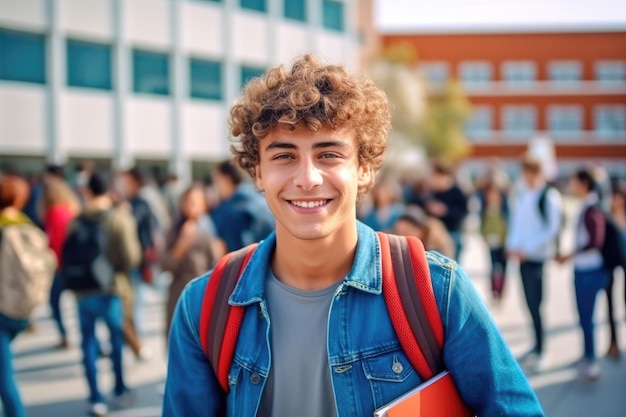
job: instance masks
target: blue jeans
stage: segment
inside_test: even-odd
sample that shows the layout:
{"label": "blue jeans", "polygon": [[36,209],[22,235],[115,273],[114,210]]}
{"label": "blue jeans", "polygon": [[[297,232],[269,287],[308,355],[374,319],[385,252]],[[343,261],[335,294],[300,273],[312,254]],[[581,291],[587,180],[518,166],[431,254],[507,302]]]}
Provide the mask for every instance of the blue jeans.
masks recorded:
{"label": "blue jeans", "polygon": [[28,324],[28,319],[17,319],[6,316],[0,313],[0,397],[6,417],[25,417],[25,410],[22,402],[20,396],[15,379],[13,365],[13,357],[10,344],[17,334],[26,328]]}
{"label": "blue jeans", "polygon": [[608,286],[609,274],[605,268],[593,270],[575,270],[574,275],[575,293],[581,327],[583,331],[584,341],[584,358],[592,360],[595,358],[595,352],[594,329],[593,316],[597,293]]}
{"label": "blue jeans", "polygon": [[62,320],[62,315],[61,311],[60,302],[61,295],[65,287],[64,281],[60,273],[58,271],[55,275],[50,291],[49,303],[52,311],[52,315],[55,322],[59,331],[60,336],[65,340],[67,336],[66,330]]}
{"label": "blue jeans", "polygon": [[543,345],[544,333],[541,315],[541,304],[543,296],[543,272],[544,266],[543,262],[527,261],[520,262],[520,272],[525,296],[527,304],[533,323],[536,344],[533,350],[540,355],[543,351]]}
{"label": "blue jeans", "polygon": [[122,329],[123,323],[123,311],[120,297],[107,294],[91,294],[79,298],[77,303],[82,337],[81,347],[83,354],[83,363],[90,392],[89,401],[93,403],[105,401],[98,388],[96,362],[98,358],[98,344],[95,333],[96,327],[96,320],[100,318],[104,321],[110,331],[111,355],[115,377],[115,384],[114,391],[116,395],[122,394],[127,390],[123,378],[122,359],[123,337]]}
{"label": "blue jeans", "polygon": [[144,331],[144,308],[145,290],[143,280],[139,269],[133,269],[130,273],[131,283],[133,295],[132,296],[132,315],[134,322],[137,335],[140,339]]}

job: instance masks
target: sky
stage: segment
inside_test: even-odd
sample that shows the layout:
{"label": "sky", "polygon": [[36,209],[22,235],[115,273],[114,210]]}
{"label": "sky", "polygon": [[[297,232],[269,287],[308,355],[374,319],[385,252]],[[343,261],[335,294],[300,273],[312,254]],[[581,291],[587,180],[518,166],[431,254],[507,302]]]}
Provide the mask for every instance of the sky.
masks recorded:
{"label": "sky", "polygon": [[407,29],[413,31],[442,31],[458,29],[468,30],[501,29],[513,29],[530,30],[539,28],[558,29],[570,28],[609,29],[607,28],[626,30],[626,0],[374,0],[376,25],[382,32],[401,32]]}

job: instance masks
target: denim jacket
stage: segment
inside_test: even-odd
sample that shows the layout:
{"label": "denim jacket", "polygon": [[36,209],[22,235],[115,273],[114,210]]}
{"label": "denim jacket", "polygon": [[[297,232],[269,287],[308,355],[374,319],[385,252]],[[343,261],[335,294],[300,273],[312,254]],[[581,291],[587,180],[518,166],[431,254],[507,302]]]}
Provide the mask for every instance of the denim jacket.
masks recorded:
{"label": "denim jacket", "polygon": [[[275,244],[275,235],[271,234],[258,248],[245,269],[229,300],[231,304],[246,307],[229,376],[230,392],[224,396],[202,349],[199,337],[199,318],[204,290],[210,273],[189,283],[179,300],[173,320],[169,340],[169,360],[163,411],[165,417],[192,416],[224,416],[251,417],[256,415],[273,359],[270,347],[270,323],[264,291],[264,280]],[[380,243],[374,231],[359,222],[356,255],[352,268],[337,290],[331,304],[328,323],[328,364],[335,395],[335,406],[339,417],[358,416],[371,417],[375,409],[398,397],[422,382],[403,351],[392,326],[382,292],[382,280]],[[522,371],[503,340],[490,315],[466,274],[455,262],[436,253],[427,252],[435,295],[445,330],[444,360],[465,402],[479,416],[543,416],[543,412]]]}

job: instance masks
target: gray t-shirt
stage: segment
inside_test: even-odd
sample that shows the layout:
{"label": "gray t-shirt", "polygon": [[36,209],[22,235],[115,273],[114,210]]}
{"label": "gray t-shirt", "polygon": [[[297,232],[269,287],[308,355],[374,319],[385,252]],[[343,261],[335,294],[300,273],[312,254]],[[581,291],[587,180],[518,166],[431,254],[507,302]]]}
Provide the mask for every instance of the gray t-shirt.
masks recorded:
{"label": "gray t-shirt", "polygon": [[272,365],[266,386],[264,390],[258,416],[263,417],[284,417],[288,416],[309,417],[331,417],[336,416],[335,402],[328,362],[327,345],[327,328],[330,305],[339,282],[329,287],[315,291],[301,291],[281,283],[270,271],[266,280],[266,295],[271,325],[270,331],[272,355]]}

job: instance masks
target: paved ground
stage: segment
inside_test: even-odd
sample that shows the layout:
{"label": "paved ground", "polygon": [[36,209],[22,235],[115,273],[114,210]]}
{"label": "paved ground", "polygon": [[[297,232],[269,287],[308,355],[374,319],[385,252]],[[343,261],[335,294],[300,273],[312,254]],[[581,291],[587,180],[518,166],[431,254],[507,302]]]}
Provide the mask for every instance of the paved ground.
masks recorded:
{"label": "paved ground", "polygon": [[[577,382],[575,371],[570,366],[582,353],[582,336],[577,324],[573,298],[571,271],[568,267],[552,266],[547,280],[545,310],[548,334],[547,348],[549,359],[548,367],[540,373],[529,374],[529,378],[545,409],[547,417],[577,416],[626,417],[626,353],[619,363],[603,359],[601,363],[603,372],[601,379],[594,383]],[[36,332],[21,334],[14,344],[18,382],[30,417],[57,416],[72,417],[85,415],[87,390],[81,367],[74,303],[71,294],[63,294],[63,300],[72,346],[69,350],[59,351],[52,348],[57,342],[53,324],[47,317],[47,311],[43,310],[36,322]],[[160,291],[149,291],[145,330],[146,339],[153,351],[153,357],[147,362],[138,362],[129,354],[124,358],[129,384],[137,390],[137,401],[134,407],[124,410],[112,410],[111,417],[146,417],[159,416],[161,399],[158,389],[165,376],[165,359],[162,334],[163,297]],[[490,305],[491,310],[514,354],[520,355],[531,346],[531,333],[515,268],[510,268],[505,298],[499,306]],[[486,275],[487,261],[485,249],[478,237],[469,236],[462,261],[480,292],[486,295],[488,286]],[[597,337],[600,352],[604,353],[607,345],[607,328],[604,322],[605,300],[603,296],[597,310],[599,323]],[[111,387],[110,363],[104,359],[99,362],[103,389]],[[621,346],[626,347],[626,333],[624,303],[619,306]],[[623,279],[618,279],[617,294],[624,294]]]}

